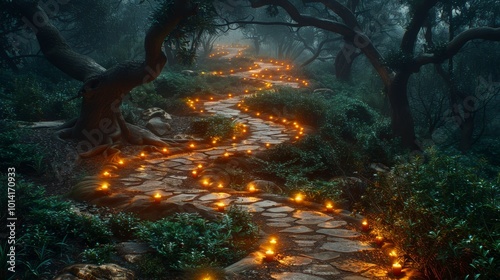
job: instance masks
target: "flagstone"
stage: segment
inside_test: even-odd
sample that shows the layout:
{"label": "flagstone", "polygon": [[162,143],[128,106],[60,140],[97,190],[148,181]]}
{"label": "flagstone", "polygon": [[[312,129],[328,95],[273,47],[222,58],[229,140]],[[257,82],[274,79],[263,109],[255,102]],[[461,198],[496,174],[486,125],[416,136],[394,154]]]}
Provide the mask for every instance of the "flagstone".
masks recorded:
{"label": "flagstone", "polygon": [[354,252],[358,252],[366,250],[373,250],[374,248],[364,243],[357,241],[350,241],[346,240],[348,241],[338,242],[325,242],[320,248],[320,249],[338,252],[347,253]]}
{"label": "flagstone", "polygon": [[298,233],[303,233],[312,232],[313,230],[305,226],[295,226],[279,231],[281,232]]}
{"label": "flagstone", "polygon": [[340,254],[339,254],[335,252],[319,252],[321,253],[316,253],[305,255],[308,257],[322,261],[327,261],[340,257]]}
{"label": "flagstone", "polygon": [[337,270],[337,269],[330,265],[326,264],[313,264],[312,266],[303,270],[304,273],[308,273],[316,275],[325,276],[337,275],[341,273]]}
{"label": "flagstone", "polygon": [[319,277],[309,274],[300,273],[296,272],[282,272],[280,273],[275,273],[271,274],[271,277],[277,280],[324,280],[324,278]]}
{"label": "flagstone", "polygon": [[300,266],[307,265],[311,263],[312,263],[312,259],[306,257],[298,256],[287,256],[282,259],[278,261],[283,265],[291,266],[289,265],[296,266]]}
{"label": "flagstone", "polygon": [[337,268],[341,270],[346,271],[357,273],[360,273],[376,266],[375,264],[362,261],[355,259],[348,259],[343,261],[335,262],[330,263]]}
{"label": "flagstone", "polygon": [[238,197],[235,201],[235,203],[240,204],[251,203],[256,202],[262,200],[261,198],[255,197]]}
{"label": "flagstone", "polygon": [[194,200],[198,195],[194,194],[180,194],[175,196],[174,196],[167,199],[167,202],[173,202],[171,203],[182,202],[186,202]]}
{"label": "flagstone", "polygon": [[285,217],[288,215],[285,213],[261,213],[262,216],[277,218],[281,217]]}
{"label": "flagstone", "polygon": [[291,212],[295,210],[295,209],[288,206],[280,206],[282,207],[270,208],[266,210],[266,211],[274,213],[285,212]]}
{"label": "flagstone", "polygon": [[218,200],[227,198],[231,196],[231,195],[227,193],[222,193],[223,192],[219,193],[211,193],[203,196],[198,199],[201,201],[214,200]]}
{"label": "flagstone", "polygon": [[273,201],[267,200],[262,200],[264,201],[257,202],[252,204],[252,206],[261,207],[265,208],[279,205],[281,204]]}
{"label": "flagstone", "polygon": [[316,231],[318,233],[336,237],[347,238],[352,238],[357,237],[361,235],[359,232],[353,230],[341,229],[320,229]]}
{"label": "flagstone", "polygon": [[342,226],[347,225],[347,222],[342,220],[338,221],[329,221],[322,223],[318,224],[319,227],[326,228],[336,228]]}

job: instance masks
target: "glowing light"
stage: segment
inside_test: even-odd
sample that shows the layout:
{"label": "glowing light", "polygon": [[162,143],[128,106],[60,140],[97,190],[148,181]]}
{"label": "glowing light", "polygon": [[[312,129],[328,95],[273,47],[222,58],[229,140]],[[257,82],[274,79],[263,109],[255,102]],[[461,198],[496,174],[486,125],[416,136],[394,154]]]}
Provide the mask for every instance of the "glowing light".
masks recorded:
{"label": "glowing light", "polygon": [[199,169],[203,168],[203,165],[202,164],[198,164],[197,167]]}
{"label": "glowing light", "polygon": [[153,196],[153,198],[154,202],[158,203],[160,202],[162,197],[161,194],[157,193]]}
{"label": "glowing light", "polygon": [[252,151],[251,150],[247,150],[247,154],[252,154]]}
{"label": "glowing light", "polygon": [[295,201],[296,203],[300,203],[302,202],[304,198],[302,194],[297,194],[295,197]]}
{"label": "glowing light", "polygon": [[145,158],[146,156],[147,155],[143,152],[141,152],[140,156],[141,158]]}
{"label": "glowing light", "polygon": [[203,180],[202,182],[203,186],[209,186],[209,184],[210,184],[208,180]]}
{"label": "glowing light", "polygon": [[256,116],[260,116],[260,112],[258,112],[257,111]]}
{"label": "glowing light", "polygon": [[108,171],[104,171],[103,174],[105,177],[109,177],[111,175]]}
{"label": "glowing light", "polygon": [[196,178],[197,177],[197,173],[199,173],[195,170],[194,170],[191,172],[194,178],[195,177]]}
{"label": "glowing light", "polygon": [[188,146],[191,148],[195,148],[195,145],[193,143]]}
{"label": "glowing light", "polygon": [[275,252],[272,250],[270,249],[266,251],[265,254],[265,260],[269,262],[274,260],[274,258]]}
{"label": "glowing light", "polygon": [[223,212],[225,209],[225,204],[223,202],[219,202],[218,204],[217,202],[217,209],[219,212]]}
{"label": "glowing light", "polygon": [[367,220],[363,220],[362,222],[361,229],[364,231],[368,231],[370,226],[369,225],[368,221]]}
{"label": "glowing light", "polygon": [[266,148],[268,148],[272,145],[269,143],[267,143],[265,144]]}
{"label": "glowing light", "polygon": [[223,184],[219,183],[221,184],[218,184],[218,188],[224,188]]}
{"label": "glowing light", "polygon": [[120,159],[118,162],[118,164],[123,165],[124,163],[124,161]]}
{"label": "glowing light", "polygon": [[255,192],[256,190],[255,186],[254,185],[250,185],[249,187],[249,191],[251,192]]}
{"label": "glowing light", "polygon": [[381,236],[376,236],[375,241],[376,244],[380,246],[381,245],[383,244],[384,240],[385,239]]}
{"label": "glowing light", "polygon": [[277,245],[277,239],[275,238],[271,238],[270,240],[270,244],[273,245]]}
{"label": "glowing light", "polygon": [[230,154],[227,152],[225,152],[224,155],[224,157],[229,157]]}
{"label": "glowing light", "polygon": [[100,188],[102,191],[108,191],[109,190],[109,186],[108,183],[103,183]]}
{"label": "glowing light", "polygon": [[397,262],[392,265],[392,272],[394,276],[397,276],[401,275],[402,271],[402,267],[400,263]]}
{"label": "glowing light", "polygon": [[326,211],[329,212],[333,212],[333,204],[329,202],[329,203],[326,204]]}

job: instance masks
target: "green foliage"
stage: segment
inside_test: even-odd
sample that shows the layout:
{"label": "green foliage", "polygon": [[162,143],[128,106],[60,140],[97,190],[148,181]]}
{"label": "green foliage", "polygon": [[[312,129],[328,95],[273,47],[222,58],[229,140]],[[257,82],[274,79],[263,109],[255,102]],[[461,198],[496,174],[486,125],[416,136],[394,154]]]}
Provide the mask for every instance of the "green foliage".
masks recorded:
{"label": "green foliage", "polygon": [[114,252],[114,246],[110,244],[106,244],[104,245],[92,248],[88,248],[83,251],[82,254],[82,258],[83,262],[87,263],[100,264],[106,263],[111,261],[111,257],[113,252]]}
{"label": "green foliage", "polygon": [[130,213],[121,212],[114,215],[109,219],[109,225],[110,229],[113,234],[113,236],[120,239],[127,240],[134,238],[136,234],[139,224],[139,219],[135,215]]}
{"label": "green foliage", "polygon": [[203,77],[197,76],[194,77],[185,75],[177,72],[169,71],[170,72],[162,73],[154,82],[157,93],[161,96],[165,98],[174,97],[184,97],[189,95],[206,93],[210,89],[207,83]]}
{"label": "green foliage", "polygon": [[304,91],[289,89],[281,89],[276,92],[267,92],[245,99],[245,103],[252,109],[296,120],[301,124],[307,124],[318,130],[316,134],[305,137],[296,143],[280,145],[270,151],[265,159],[264,172],[274,174],[283,179],[290,180],[297,180],[303,177],[328,179],[332,176],[345,175],[363,171],[366,165],[372,162],[382,162],[387,164],[391,162],[391,155],[395,152],[390,149],[393,143],[388,140],[390,133],[389,122],[363,102],[339,93],[333,96],[317,94],[309,94]]}
{"label": "green foliage", "polygon": [[23,130],[18,128],[15,124],[7,122],[0,122],[0,168],[5,171],[7,167],[15,167],[18,172],[35,172],[39,174],[43,173],[45,171],[45,167],[43,163],[44,153],[36,145],[24,143],[21,135],[26,134]]}
{"label": "green foliage", "polygon": [[78,93],[77,84],[73,82],[61,81],[55,83],[47,79],[45,79],[30,73],[22,75],[15,75],[5,70],[2,74],[4,77],[0,78],[3,87],[0,91],[0,108],[3,108],[0,114],[0,118],[5,119],[13,119],[25,121],[56,120],[57,119],[70,118],[76,116],[78,112],[77,100],[68,101]]}
{"label": "green foliage", "polygon": [[207,140],[214,140],[218,141],[229,138],[236,132],[237,126],[235,122],[229,118],[218,115],[213,116],[195,120],[191,123],[190,132],[198,135]]}
{"label": "green foliage", "polygon": [[385,236],[390,237],[400,251],[411,258],[429,277],[439,279],[457,279],[469,275],[474,278],[479,274],[481,279],[496,279],[500,262],[499,240],[500,232],[498,220],[500,209],[498,201],[498,183],[484,178],[482,163],[460,156],[450,156],[434,150],[429,150],[427,159],[416,158],[407,163],[395,166],[391,173],[381,176],[374,186],[369,189],[366,197],[367,213],[373,213],[371,217]]}
{"label": "green foliage", "polygon": [[246,253],[251,250],[257,239],[257,229],[247,214],[240,210],[232,209],[220,220],[212,222],[204,219],[196,214],[180,213],[168,218],[163,219],[155,222],[145,222],[140,228],[138,233],[141,239],[149,243],[158,253],[162,257],[164,265],[166,264],[170,269],[179,270],[208,266],[223,266],[235,261]]}

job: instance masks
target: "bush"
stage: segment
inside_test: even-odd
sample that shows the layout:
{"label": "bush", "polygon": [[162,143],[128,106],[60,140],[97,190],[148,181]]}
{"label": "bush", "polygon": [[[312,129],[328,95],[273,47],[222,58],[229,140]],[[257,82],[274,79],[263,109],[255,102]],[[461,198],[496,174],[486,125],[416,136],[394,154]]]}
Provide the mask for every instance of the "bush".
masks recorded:
{"label": "bush", "polygon": [[19,129],[14,123],[4,122],[0,121],[0,169],[5,170],[9,167],[15,167],[18,172],[32,172],[43,173],[45,167],[43,166],[44,153],[36,145],[24,143],[22,141],[21,135],[25,134],[22,129]]}
{"label": "bush", "polygon": [[281,145],[270,151],[269,155],[265,158],[268,163],[264,165],[264,172],[274,174],[283,179],[289,176],[313,178],[319,176],[324,179],[334,176],[349,175],[355,172],[362,172],[370,162],[381,162],[390,165],[397,146],[393,140],[389,140],[390,132],[389,121],[376,112],[364,103],[339,93],[335,95],[308,94],[305,90],[296,90],[288,88],[262,93],[246,99],[245,102],[250,108],[296,120],[301,124],[307,124],[318,130],[316,135],[305,137],[294,144]]}
{"label": "bush", "polygon": [[109,225],[114,237],[125,240],[131,239],[135,237],[139,226],[139,219],[133,214],[122,212],[114,215],[109,219]]}
{"label": "bush", "polygon": [[237,260],[253,249],[258,233],[256,226],[252,224],[248,214],[236,209],[232,209],[220,220],[211,222],[202,218],[196,214],[181,213],[155,222],[147,222],[143,224],[139,230],[139,235],[141,239],[149,243],[158,253],[169,268],[176,270],[183,270],[208,266],[225,266]]}
{"label": "bush", "polygon": [[199,135],[206,140],[212,140],[219,141],[230,138],[239,131],[240,127],[234,121],[229,118],[218,115],[213,116],[199,119],[192,122],[190,128],[190,132],[194,134]]}
{"label": "bush", "polygon": [[456,279],[465,277],[487,279],[497,278],[500,264],[500,226],[498,222],[500,211],[498,200],[498,186],[500,179],[495,182],[482,176],[482,163],[459,156],[450,156],[434,150],[429,150],[427,162],[418,157],[407,163],[395,166],[391,173],[381,176],[374,186],[369,189],[365,197],[365,210],[376,223],[379,230],[393,241],[401,255],[406,255],[420,267],[428,277],[439,279]]}

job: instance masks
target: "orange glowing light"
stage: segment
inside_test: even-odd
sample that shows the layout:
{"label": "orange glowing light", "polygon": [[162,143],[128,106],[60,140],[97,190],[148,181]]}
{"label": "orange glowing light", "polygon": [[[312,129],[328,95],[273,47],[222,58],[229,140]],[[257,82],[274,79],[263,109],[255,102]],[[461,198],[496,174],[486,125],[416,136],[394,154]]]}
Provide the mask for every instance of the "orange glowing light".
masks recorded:
{"label": "orange glowing light", "polygon": [[225,204],[223,202],[219,202],[218,204],[217,202],[217,209],[219,212],[223,212],[225,209]]}
{"label": "orange glowing light", "polygon": [[197,167],[199,169],[200,169],[204,166],[202,164],[198,164]]}
{"label": "orange glowing light", "polygon": [[392,272],[394,276],[398,276],[401,275],[402,271],[402,265],[399,263],[397,262],[392,265]]}
{"label": "orange glowing light", "polygon": [[274,117],[273,116],[269,116],[269,118],[271,121]]}
{"label": "orange glowing light", "polygon": [[162,197],[161,194],[157,193],[153,196],[153,200],[156,202],[160,202]]}
{"label": "orange glowing light", "polygon": [[223,188],[224,187],[223,184],[218,184],[218,188]]}
{"label": "orange glowing light", "polygon": [[249,187],[249,191],[251,192],[255,192],[256,190],[255,186],[254,185],[250,185]]}
{"label": "orange glowing light", "polygon": [[369,229],[369,225],[367,220],[363,220],[362,223],[361,227],[363,231],[367,231]]}
{"label": "orange glowing light", "polygon": [[258,112],[257,111],[256,116],[260,116],[260,112]]}
{"label": "orange glowing light", "polygon": [[332,203],[328,203],[327,202],[326,207],[327,212],[332,212],[333,210],[333,204]]}
{"label": "orange glowing light", "polygon": [[124,163],[124,161],[123,160],[119,160],[118,164],[119,163],[121,165],[125,164]]}
{"label": "orange glowing light", "polygon": [[195,148],[195,145],[194,144],[190,144],[189,147],[191,148]]}
{"label": "orange glowing light", "polygon": [[227,152],[225,152],[224,155],[225,157],[229,157],[230,154]]}
{"label": "orange glowing light", "polygon": [[267,149],[268,148],[270,147],[270,143],[266,143],[265,145]]}
{"label": "orange glowing light", "polygon": [[207,180],[203,180],[202,184],[205,186],[208,186],[209,185],[209,181]]}
{"label": "orange glowing light", "polygon": [[277,245],[277,239],[275,238],[271,238],[270,240],[270,244],[273,245]]}
{"label": "orange glowing light", "polygon": [[193,177],[196,177],[198,172],[195,170],[193,170],[192,173]]}
{"label": "orange glowing light", "polygon": [[100,189],[104,191],[108,191],[109,189],[109,185],[106,183],[104,183],[102,184]]}
{"label": "orange glowing light", "polygon": [[251,150],[247,150],[247,154],[251,154],[253,152]]}
{"label": "orange glowing light", "polygon": [[389,254],[390,258],[393,259],[397,258],[397,252],[394,250],[392,250]]}
{"label": "orange glowing light", "polygon": [[141,152],[140,157],[143,158],[147,155],[143,152]]}
{"label": "orange glowing light", "polygon": [[103,174],[104,176],[109,177],[110,175],[111,174],[107,171],[103,172]]}
{"label": "orange glowing light", "polygon": [[287,119],[283,119],[282,122],[285,123],[287,122]]}
{"label": "orange glowing light", "polygon": [[275,252],[272,250],[270,249],[266,251],[265,254],[265,260],[269,262],[269,261],[273,261],[274,259]]}
{"label": "orange glowing light", "polygon": [[297,194],[295,197],[295,202],[299,203],[303,201],[303,199],[304,199],[302,194]]}
{"label": "orange glowing light", "polygon": [[375,241],[376,244],[378,245],[382,245],[384,240],[385,239],[381,236],[376,236]]}

